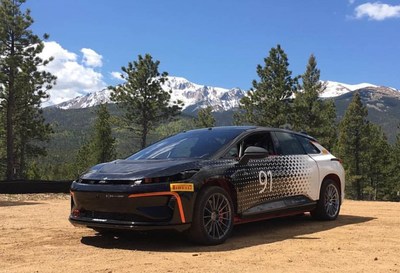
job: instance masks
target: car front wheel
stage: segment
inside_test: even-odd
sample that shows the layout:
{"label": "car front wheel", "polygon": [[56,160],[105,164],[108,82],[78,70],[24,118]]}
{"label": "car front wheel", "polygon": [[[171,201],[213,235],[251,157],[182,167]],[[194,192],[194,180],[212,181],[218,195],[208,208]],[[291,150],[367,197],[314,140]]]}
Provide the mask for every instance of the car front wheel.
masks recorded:
{"label": "car front wheel", "polygon": [[229,236],[233,228],[233,207],[231,198],[223,188],[212,186],[205,189],[199,193],[194,210],[192,225],[188,232],[189,238],[193,241],[197,243],[209,245],[215,245],[223,243]]}
{"label": "car front wheel", "polygon": [[320,192],[320,197],[317,203],[317,208],[310,213],[315,218],[321,220],[335,220],[339,214],[341,202],[340,197],[340,191],[338,186],[336,182],[329,179],[323,181]]}

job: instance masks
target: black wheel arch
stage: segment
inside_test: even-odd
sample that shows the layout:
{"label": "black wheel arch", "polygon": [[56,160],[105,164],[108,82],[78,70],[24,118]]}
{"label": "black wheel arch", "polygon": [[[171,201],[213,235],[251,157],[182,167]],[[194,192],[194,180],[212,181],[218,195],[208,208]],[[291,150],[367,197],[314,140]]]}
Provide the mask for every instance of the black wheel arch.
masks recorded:
{"label": "black wheel arch", "polygon": [[219,177],[213,177],[215,178],[210,178],[205,180],[202,184],[200,189],[199,192],[209,187],[214,186],[220,187],[224,189],[230,196],[233,204],[235,215],[237,212],[237,193],[235,188],[231,182],[227,179]]}
{"label": "black wheel arch", "polygon": [[341,181],[338,175],[332,173],[327,175],[323,178],[321,185],[320,184],[320,189],[321,187],[323,182],[327,180],[330,180],[334,181],[337,186],[339,190],[340,198],[342,194],[342,188]]}
{"label": "black wheel arch", "polygon": [[[335,220],[338,216],[340,211],[341,203],[342,205],[340,179],[334,175],[330,177],[328,174],[323,180],[321,184],[319,198],[316,204],[315,210],[310,211],[313,218],[319,220]],[[327,195],[327,190],[329,186],[334,186],[334,192],[333,194],[337,193],[338,194],[337,198],[331,194]],[[335,215],[331,214],[333,208],[335,213]],[[339,204],[335,204],[335,200],[337,200]]]}

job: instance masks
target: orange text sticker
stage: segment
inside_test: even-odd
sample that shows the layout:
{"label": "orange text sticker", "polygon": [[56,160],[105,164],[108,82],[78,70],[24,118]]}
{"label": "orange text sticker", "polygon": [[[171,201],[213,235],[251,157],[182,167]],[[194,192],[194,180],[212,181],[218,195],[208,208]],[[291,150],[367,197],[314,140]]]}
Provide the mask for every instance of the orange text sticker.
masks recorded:
{"label": "orange text sticker", "polygon": [[174,183],[170,184],[170,191],[175,191],[175,192],[179,191],[184,192],[194,192],[194,185],[191,183]]}

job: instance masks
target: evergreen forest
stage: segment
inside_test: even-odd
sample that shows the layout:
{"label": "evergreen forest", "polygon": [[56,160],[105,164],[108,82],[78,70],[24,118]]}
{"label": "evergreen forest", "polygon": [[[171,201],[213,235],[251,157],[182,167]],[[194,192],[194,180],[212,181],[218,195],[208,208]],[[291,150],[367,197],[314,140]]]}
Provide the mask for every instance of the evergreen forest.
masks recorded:
{"label": "evergreen forest", "polygon": [[252,80],[252,87],[242,99],[239,108],[234,111],[232,119],[227,123],[222,114],[214,113],[211,107],[201,109],[193,116],[182,113],[183,101],[172,101],[170,92],[161,89],[168,73],[159,69],[160,61],[155,59],[149,54],[140,55],[134,60],[127,60],[127,65],[120,68],[125,83],[110,87],[114,104],[102,105],[88,109],[63,110],[55,108],[43,108],[41,102],[48,97],[48,92],[57,82],[56,77],[44,69],[53,59],[42,59],[38,57],[44,48],[43,41],[50,37],[46,34],[40,37],[32,32],[31,27],[34,22],[29,10],[22,10],[23,0],[1,0],[0,7],[0,179],[9,181],[16,180],[72,180],[93,165],[125,157],[153,142],[184,130],[221,125],[254,125],[285,128],[306,132],[317,139],[334,154],[342,160],[346,173],[346,198],[362,200],[383,200],[400,201],[400,133],[395,137],[395,141],[389,142],[382,128],[368,119],[368,110],[357,92],[353,95],[350,103],[342,116],[338,117],[334,99],[321,99],[319,95],[324,91],[325,87],[321,80],[316,56],[311,53],[302,75],[293,75],[289,65],[289,58],[280,44],[272,47],[256,67],[257,79]]}

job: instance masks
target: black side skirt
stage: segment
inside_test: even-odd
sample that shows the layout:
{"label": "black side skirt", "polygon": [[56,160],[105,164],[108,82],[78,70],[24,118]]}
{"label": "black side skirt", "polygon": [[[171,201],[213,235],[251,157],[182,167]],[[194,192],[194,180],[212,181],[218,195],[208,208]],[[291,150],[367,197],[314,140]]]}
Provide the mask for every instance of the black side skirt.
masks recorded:
{"label": "black side skirt", "polygon": [[266,202],[255,206],[243,212],[240,216],[242,218],[249,218],[258,217],[262,215],[274,214],[282,212],[282,213],[297,212],[295,211],[301,212],[310,211],[314,209],[316,205],[316,202],[312,200],[305,196],[294,196],[292,197],[288,197],[276,200]]}

